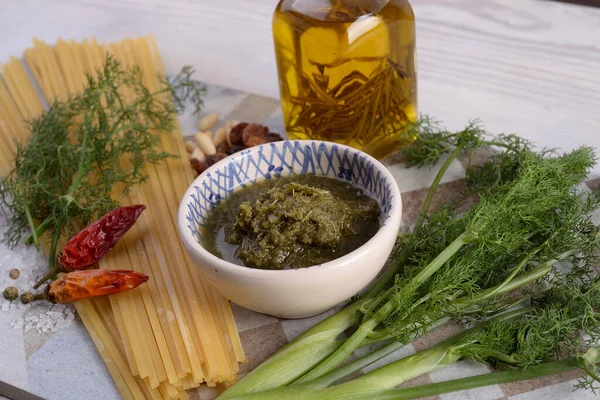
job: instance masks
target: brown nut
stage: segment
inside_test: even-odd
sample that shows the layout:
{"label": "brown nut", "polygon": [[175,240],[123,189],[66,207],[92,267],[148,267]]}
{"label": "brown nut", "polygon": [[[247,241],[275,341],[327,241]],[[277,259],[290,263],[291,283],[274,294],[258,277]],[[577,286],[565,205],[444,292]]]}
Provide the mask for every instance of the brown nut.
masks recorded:
{"label": "brown nut", "polygon": [[270,142],[282,141],[283,139],[281,135],[277,133],[272,132],[268,132],[265,137],[267,137],[265,138]]}
{"label": "brown nut", "polygon": [[206,165],[209,167],[219,161],[227,157],[228,155],[225,153],[221,153],[220,152],[207,156],[206,161]]}
{"label": "brown nut", "polygon": [[207,167],[206,163],[195,158],[192,158],[190,161],[192,166],[198,175],[199,175],[204,172],[207,168]]}
{"label": "brown nut", "polygon": [[226,153],[230,155],[236,153],[245,149],[246,148],[242,145],[234,145],[228,147]]}
{"label": "brown nut", "polygon": [[220,142],[216,147],[217,153],[227,153],[227,151],[228,147],[227,142]]}
{"label": "brown nut", "polygon": [[[269,131],[267,127],[262,125],[256,124],[248,124],[244,129],[242,134],[242,138],[243,142],[247,147],[251,147],[250,142],[254,143],[258,142],[255,140],[251,140],[251,138],[260,137],[264,137]],[[267,142],[263,142],[262,144]],[[255,145],[257,144],[252,144]]]}
{"label": "brown nut", "polygon": [[237,124],[232,127],[229,133],[229,141],[231,145],[242,145],[243,143],[242,135],[244,130],[248,124],[243,122]]}
{"label": "brown nut", "polygon": [[254,136],[247,138],[248,139],[244,142],[247,147],[248,148],[259,145],[265,144],[269,142],[267,138],[263,136]]}
{"label": "brown nut", "polygon": [[14,280],[18,279],[20,275],[20,270],[15,268],[13,269],[11,269],[9,273],[9,277]]}

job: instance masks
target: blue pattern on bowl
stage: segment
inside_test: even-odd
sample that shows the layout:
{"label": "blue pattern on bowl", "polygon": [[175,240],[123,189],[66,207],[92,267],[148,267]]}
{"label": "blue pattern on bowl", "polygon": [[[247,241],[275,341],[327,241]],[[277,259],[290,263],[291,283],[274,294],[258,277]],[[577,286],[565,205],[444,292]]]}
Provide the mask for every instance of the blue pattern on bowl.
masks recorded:
{"label": "blue pattern on bowl", "polygon": [[379,204],[382,211],[380,221],[382,227],[389,217],[392,206],[391,184],[365,155],[341,146],[319,142],[300,143],[295,140],[267,144],[237,153],[215,171],[206,172],[198,185],[194,185],[194,191],[191,195],[192,200],[186,204],[187,210],[186,216],[187,226],[196,240],[200,242],[202,226],[209,212],[219,201],[232,195],[236,189],[263,179],[300,174],[314,174],[344,180],[366,190]]}

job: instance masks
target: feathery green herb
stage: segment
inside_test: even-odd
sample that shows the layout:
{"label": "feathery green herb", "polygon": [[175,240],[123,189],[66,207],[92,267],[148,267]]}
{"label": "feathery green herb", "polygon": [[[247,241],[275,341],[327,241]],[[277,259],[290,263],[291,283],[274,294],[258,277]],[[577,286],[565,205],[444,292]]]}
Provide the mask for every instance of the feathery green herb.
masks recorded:
{"label": "feathery green herb", "polygon": [[381,324],[400,341],[410,340],[414,333],[405,334],[407,326],[423,326],[424,331],[428,330],[428,323],[420,312],[415,312],[423,302],[433,302],[436,306],[446,300],[455,298],[457,293],[475,294],[481,287],[480,283],[495,271],[495,262],[515,252],[532,251],[531,244],[536,235],[548,235],[557,227],[556,220],[562,220],[563,213],[578,196],[574,194],[573,187],[583,180],[594,163],[594,155],[591,149],[583,147],[561,157],[548,157],[524,150],[520,157],[520,170],[516,179],[499,186],[482,195],[480,201],[465,216],[464,229],[440,252],[404,272],[403,279],[397,279],[394,287],[376,297],[361,308],[366,318],[350,338],[330,356],[296,382],[303,383],[316,379],[338,367]]}
{"label": "feathery green herb", "polygon": [[[527,140],[515,135],[502,134],[495,136],[488,134],[477,119],[472,121],[461,131],[451,132],[440,126],[439,122],[428,116],[422,116],[419,120],[409,126],[409,134],[416,138],[412,143],[401,150],[403,156],[408,167],[416,167],[431,166],[437,164],[443,155],[451,155],[458,148],[465,151],[469,162],[478,150],[495,146],[502,149],[505,157],[530,149],[531,144]],[[492,164],[498,166],[497,162]]]}
{"label": "feathery green herb", "polygon": [[[418,121],[409,127],[410,136],[415,138],[414,142],[401,150],[404,161],[408,167],[429,167],[439,162],[442,156],[446,156],[428,191],[421,207],[420,213],[413,230],[412,234],[407,237],[401,249],[395,256],[393,266],[386,271],[383,276],[364,293],[362,298],[370,297],[379,293],[382,289],[391,286],[396,276],[399,272],[399,267],[405,264],[414,251],[416,243],[421,237],[421,230],[429,212],[433,198],[442,179],[452,163],[460,156],[466,156],[468,160],[467,175],[470,186],[474,189],[480,190],[498,183],[500,179],[508,180],[514,176],[515,165],[513,159],[520,153],[530,149],[530,143],[518,136],[501,134],[497,136],[489,135],[483,128],[478,121],[472,121],[462,130],[455,132],[451,132],[441,127],[437,121],[427,116],[422,116]],[[492,159],[481,166],[473,166],[471,162],[475,154],[479,151],[485,149],[489,150],[492,146],[503,151],[494,155]]]}
{"label": "feathery green herb", "polygon": [[[38,244],[40,236],[51,229],[52,250],[49,256],[52,266],[58,238],[64,234],[70,235],[71,221],[78,220],[84,225],[118,205],[111,195],[115,189],[127,192],[130,187],[143,182],[147,177],[143,169],[146,164],[159,162],[172,155],[160,150],[160,135],[170,131],[176,126],[176,112],[182,110],[186,102],[191,101],[197,112],[202,105],[203,85],[192,79],[193,70],[187,66],[172,80],[161,77],[162,86],[157,92],[150,92],[143,84],[141,70],[122,67],[119,62],[108,56],[106,63],[95,77],[88,76],[85,90],[63,102],[57,101],[38,118],[28,121],[31,133],[27,143],[19,143],[14,168],[0,184],[0,203],[10,216],[9,225],[4,239],[11,245],[15,245],[26,231],[32,232],[25,242]],[[127,100],[123,94],[126,90],[133,94]]]}

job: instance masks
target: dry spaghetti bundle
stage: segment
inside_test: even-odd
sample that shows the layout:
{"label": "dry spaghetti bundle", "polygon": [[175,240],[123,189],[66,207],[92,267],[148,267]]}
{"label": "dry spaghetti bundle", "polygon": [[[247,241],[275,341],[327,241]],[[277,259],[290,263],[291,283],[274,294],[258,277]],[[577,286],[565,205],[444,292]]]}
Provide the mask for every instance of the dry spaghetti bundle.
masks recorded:
{"label": "dry spaghetti bundle", "polygon": [[[239,363],[245,359],[229,303],[211,288],[198,274],[179,241],[176,226],[176,214],[179,200],[193,179],[190,165],[186,161],[186,151],[180,132],[176,129],[160,136],[162,150],[182,157],[167,159],[160,163],[144,165],[147,182],[124,194],[120,187],[113,190],[113,198],[123,204],[144,203],[148,208],[131,231],[100,264],[100,268],[134,270],[150,276],[148,284],[118,295],[77,302],[75,306],[123,397],[127,399],[156,399],[187,398],[185,391],[205,383],[211,386],[235,382]],[[108,54],[125,66],[136,66],[141,71],[145,87],[151,92],[159,90],[164,71],[154,38],[150,36],[101,45],[94,39],[78,43],[59,40],[53,47],[35,39],[32,48],[25,50],[24,59],[44,99],[39,95],[21,60],[13,59],[3,66],[0,82],[0,176],[4,176],[11,168],[17,144],[28,140],[28,125],[22,121],[39,116],[44,110],[44,100],[50,105],[56,100],[63,101],[83,90],[86,84],[85,74],[94,76],[105,63]],[[124,89],[122,94],[124,101],[132,101],[135,95]]]}

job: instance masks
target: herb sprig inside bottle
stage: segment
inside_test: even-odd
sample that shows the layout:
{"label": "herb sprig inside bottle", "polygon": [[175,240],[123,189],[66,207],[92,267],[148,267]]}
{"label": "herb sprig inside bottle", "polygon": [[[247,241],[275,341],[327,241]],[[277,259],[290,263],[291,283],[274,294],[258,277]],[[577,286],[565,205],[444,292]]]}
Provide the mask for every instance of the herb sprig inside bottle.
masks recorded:
{"label": "herb sprig inside bottle", "polygon": [[414,15],[408,0],[387,1],[373,0],[352,1],[348,0],[317,2],[310,0],[280,0],[273,17],[273,30],[284,121],[288,137],[295,139],[314,139],[332,141],[352,146],[380,158],[407,145],[414,139],[406,129],[417,119],[417,106]]}

